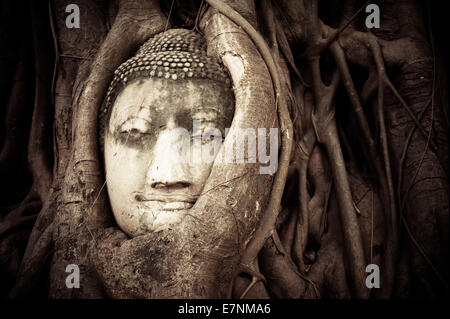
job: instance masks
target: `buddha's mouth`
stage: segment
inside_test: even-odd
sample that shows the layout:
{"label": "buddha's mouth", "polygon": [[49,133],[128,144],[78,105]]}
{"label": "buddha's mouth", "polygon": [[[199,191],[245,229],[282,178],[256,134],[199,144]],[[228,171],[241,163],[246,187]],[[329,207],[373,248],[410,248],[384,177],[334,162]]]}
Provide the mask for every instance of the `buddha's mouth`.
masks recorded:
{"label": "buddha's mouth", "polygon": [[199,196],[195,196],[184,194],[183,195],[177,194],[149,194],[145,195],[141,194],[136,194],[135,198],[140,204],[145,209],[164,211],[168,211],[185,210],[192,208]]}

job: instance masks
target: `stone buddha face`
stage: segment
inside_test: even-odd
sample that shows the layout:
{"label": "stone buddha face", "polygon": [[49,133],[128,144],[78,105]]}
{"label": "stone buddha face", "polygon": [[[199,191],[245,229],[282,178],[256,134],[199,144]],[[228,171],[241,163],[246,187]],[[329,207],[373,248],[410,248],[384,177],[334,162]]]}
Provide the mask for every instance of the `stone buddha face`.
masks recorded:
{"label": "stone buddha face", "polygon": [[[193,206],[201,193],[212,168],[213,161],[198,160],[201,153],[200,147],[204,149],[205,144],[217,142],[216,140],[205,138],[211,131],[220,132],[221,137],[225,137],[225,128],[230,127],[234,111],[234,96],[232,91],[219,81],[197,78],[178,80],[162,78],[141,77],[129,82],[120,92],[112,105],[104,134],[104,153],[106,184],[112,210],[119,227],[131,237],[137,236],[147,232],[167,229],[172,225],[180,222]],[[186,146],[186,141],[188,146],[187,151],[179,145]]]}

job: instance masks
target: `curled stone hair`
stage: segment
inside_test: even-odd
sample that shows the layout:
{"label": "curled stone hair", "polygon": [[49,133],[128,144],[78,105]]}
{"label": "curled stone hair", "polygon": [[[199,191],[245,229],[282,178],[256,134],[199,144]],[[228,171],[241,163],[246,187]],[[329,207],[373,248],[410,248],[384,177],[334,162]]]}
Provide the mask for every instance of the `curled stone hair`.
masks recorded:
{"label": "curled stone hair", "polygon": [[123,88],[134,79],[141,78],[157,78],[177,81],[191,79],[206,79],[223,83],[225,89],[231,89],[231,82],[228,74],[224,67],[220,64],[216,58],[206,55],[206,41],[203,36],[194,31],[185,29],[170,29],[149,39],[140,47],[135,56],[120,65],[114,73],[114,77],[108,89],[105,100],[100,110],[99,119],[99,131],[102,149],[104,134],[114,101]]}

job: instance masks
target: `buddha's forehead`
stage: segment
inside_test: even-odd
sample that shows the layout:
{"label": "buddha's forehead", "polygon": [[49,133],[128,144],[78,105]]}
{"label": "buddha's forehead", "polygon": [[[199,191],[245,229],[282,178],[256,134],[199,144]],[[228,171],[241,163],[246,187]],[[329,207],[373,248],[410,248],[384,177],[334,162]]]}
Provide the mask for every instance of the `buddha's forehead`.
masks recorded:
{"label": "buddha's forehead", "polygon": [[200,114],[203,118],[208,119],[209,117],[222,118],[230,120],[233,116],[234,108],[234,97],[232,91],[221,83],[205,79],[193,79],[178,81],[163,79],[145,78],[147,79],[138,79],[128,84],[118,95],[113,105],[110,121],[110,125],[119,124],[126,120],[132,116],[146,117],[151,118],[163,114],[166,116],[171,114],[176,115],[184,112]]}

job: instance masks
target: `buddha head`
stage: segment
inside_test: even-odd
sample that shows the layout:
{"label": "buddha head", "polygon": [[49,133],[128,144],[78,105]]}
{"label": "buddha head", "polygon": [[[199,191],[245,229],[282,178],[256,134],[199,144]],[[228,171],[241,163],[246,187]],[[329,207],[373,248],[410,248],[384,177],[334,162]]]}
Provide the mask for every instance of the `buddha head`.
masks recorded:
{"label": "buddha head", "polygon": [[100,114],[100,133],[104,158],[106,185],[112,212],[119,227],[131,237],[166,229],[180,222],[195,204],[212,169],[213,160],[205,161],[201,154],[209,144],[215,144],[225,137],[225,129],[230,127],[234,112],[234,96],[228,74],[215,58],[206,55],[206,42],[201,35],[193,31],[181,29],[170,29],[148,40],[138,51],[136,55],[121,65],[115,72]]}

